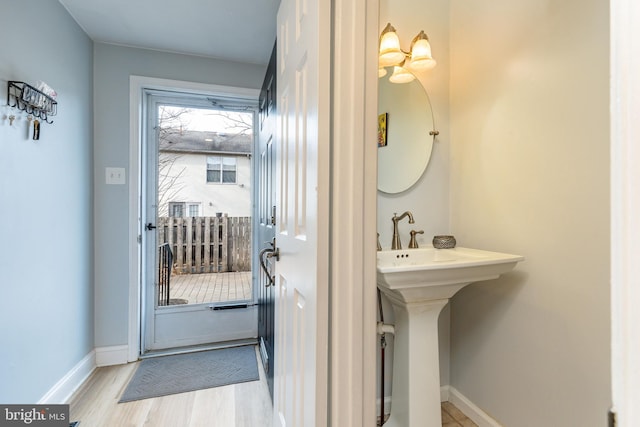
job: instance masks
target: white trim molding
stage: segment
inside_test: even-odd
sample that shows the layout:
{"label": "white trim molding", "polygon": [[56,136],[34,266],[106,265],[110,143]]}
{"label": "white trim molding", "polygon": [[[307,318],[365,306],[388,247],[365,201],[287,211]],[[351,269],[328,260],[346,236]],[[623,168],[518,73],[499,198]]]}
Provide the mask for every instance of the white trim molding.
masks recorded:
{"label": "white trim molding", "polygon": [[377,80],[378,0],[335,0],[333,4],[331,137],[332,141],[331,227],[330,360],[329,388],[330,410],[330,426],[372,427],[376,422],[376,385],[375,381],[376,351],[376,276],[377,145],[370,142],[376,140],[377,106]]}
{"label": "white trim molding", "polygon": [[640,256],[640,194],[637,184],[640,180],[640,148],[637,142],[640,138],[640,123],[637,118],[640,112],[640,59],[637,54],[640,47],[640,28],[637,24],[640,19],[640,4],[635,0],[612,0],[610,4],[611,12],[611,56],[610,60],[611,76],[611,156],[611,309],[612,321],[611,326],[612,342],[611,359],[613,408],[617,415],[617,425],[625,427],[640,426],[640,348],[638,344],[640,340],[640,286],[640,264],[638,260]]}
{"label": "white trim molding", "polygon": [[459,410],[480,427],[501,427],[503,426],[472,402],[456,389],[451,386],[443,386],[441,389],[441,396],[446,395],[447,397],[446,401],[448,401],[455,405]]}
{"label": "white trim molding", "polygon": [[95,363],[97,367],[110,366],[115,365],[126,364],[128,361],[129,349],[129,345],[121,345],[117,346],[99,347],[95,349]]}
{"label": "white trim molding", "polygon": [[96,368],[96,352],[92,350],[48,391],[38,402],[38,404],[63,404],[68,403],[74,392],[80,388]]}
{"label": "white trim molding", "polygon": [[449,397],[450,395],[449,393],[451,386],[447,385],[441,385],[440,390],[440,400],[441,402],[445,402],[449,401]]}

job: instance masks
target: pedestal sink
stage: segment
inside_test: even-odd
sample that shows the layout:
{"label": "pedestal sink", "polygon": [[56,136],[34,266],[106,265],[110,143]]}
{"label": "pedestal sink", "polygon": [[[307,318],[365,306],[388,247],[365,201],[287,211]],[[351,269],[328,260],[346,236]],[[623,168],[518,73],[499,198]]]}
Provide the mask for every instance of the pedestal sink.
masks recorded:
{"label": "pedestal sink", "polygon": [[438,318],[441,311],[455,293],[470,283],[498,278],[502,274],[513,269],[518,262],[524,260],[522,256],[458,247],[451,249],[438,249],[428,247],[417,249],[379,251],[377,259],[377,287],[388,297],[394,308],[395,320],[395,332],[391,415],[385,427],[441,427],[438,339]]}

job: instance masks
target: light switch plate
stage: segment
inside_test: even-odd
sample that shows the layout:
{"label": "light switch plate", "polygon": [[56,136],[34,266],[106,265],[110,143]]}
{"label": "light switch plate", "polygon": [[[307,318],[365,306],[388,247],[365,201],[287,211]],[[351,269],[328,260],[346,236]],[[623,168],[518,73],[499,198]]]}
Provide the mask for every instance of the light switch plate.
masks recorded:
{"label": "light switch plate", "polygon": [[125,168],[107,167],[106,170],[106,184],[115,185],[122,185],[126,183],[125,172]]}

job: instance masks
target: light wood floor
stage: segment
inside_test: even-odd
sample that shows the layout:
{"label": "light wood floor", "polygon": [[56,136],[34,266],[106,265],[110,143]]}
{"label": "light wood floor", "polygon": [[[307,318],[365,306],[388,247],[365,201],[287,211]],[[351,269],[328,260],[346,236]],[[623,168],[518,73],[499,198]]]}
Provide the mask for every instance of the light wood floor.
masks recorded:
{"label": "light wood floor", "polygon": [[[119,399],[136,369],[139,363],[98,368],[84,385],[72,398],[70,404],[70,413],[71,421],[80,421],[80,427],[267,427],[271,425],[272,413],[272,404],[263,368],[258,357],[260,381],[250,382],[124,403],[118,403]],[[442,402],[442,427],[478,427],[450,402]]]}
{"label": "light wood floor", "polygon": [[120,397],[139,363],[98,368],[70,401],[70,413],[71,421],[80,421],[79,427],[241,427],[271,426],[272,405],[261,363],[258,361],[260,381],[250,382],[124,403],[117,403]]}
{"label": "light wood floor", "polygon": [[474,422],[467,417],[454,405],[450,402],[442,402],[441,406],[442,426],[445,427],[479,427]]}

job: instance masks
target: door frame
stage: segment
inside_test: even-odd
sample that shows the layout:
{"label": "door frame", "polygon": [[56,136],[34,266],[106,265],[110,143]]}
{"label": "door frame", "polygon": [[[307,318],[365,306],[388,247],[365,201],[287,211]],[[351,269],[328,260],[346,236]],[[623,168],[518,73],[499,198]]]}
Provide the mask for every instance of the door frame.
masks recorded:
{"label": "door frame", "polygon": [[635,0],[613,0],[611,4],[610,55],[611,85],[610,89],[611,107],[610,187],[611,191],[611,368],[612,403],[618,417],[617,424],[621,426],[634,426],[640,424],[640,412],[637,403],[640,398],[640,352],[637,345],[640,340],[640,313],[637,309],[637,304],[640,300],[640,267],[637,261],[640,250],[640,243],[637,238],[639,228],[640,199],[636,184],[640,178],[640,152],[636,143],[640,134],[640,125],[637,120],[637,115],[640,110],[640,101],[637,96],[640,86],[640,80],[637,76],[640,71],[640,62],[637,58],[637,42],[640,30],[636,24],[640,16],[640,8]]}
{"label": "door frame", "polygon": [[332,175],[331,194],[330,285],[329,376],[329,425],[372,426],[376,424],[376,374],[376,303],[377,157],[377,136],[378,34],[379,0],[333,0],[332,46],[331,133],[331,169],[341,173]]}
{"label": "door frame", "polygon": [[141,188],[141,160],[142,138],[146,137],[146,132],[143,120],[144,106],[143,89],[172,90],[187,93],[216,95],[255,99],[257,101],[259,94],[259,90],[255,89],[199,83],[184,81],[131,75],[129,83],[129,110],[130,114],[129,153],[129,258],[130,262],[129,277],[129,301],[128,360],[130,362],[138,360],[141,352],[142,334],[142,317],[145,313],[142,309],[143,294],[142,271],[141,267],[143,258],[141,240],[143,233],[141,226],[142,211]]}

